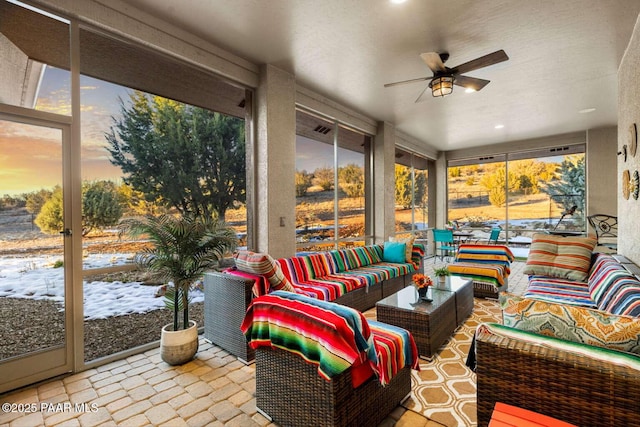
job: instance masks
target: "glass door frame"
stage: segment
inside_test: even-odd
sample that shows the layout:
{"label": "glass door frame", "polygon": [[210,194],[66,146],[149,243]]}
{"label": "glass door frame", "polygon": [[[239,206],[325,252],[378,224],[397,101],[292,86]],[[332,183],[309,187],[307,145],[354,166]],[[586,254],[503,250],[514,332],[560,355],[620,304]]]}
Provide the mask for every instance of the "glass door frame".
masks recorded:
{"label": "glass door frame", "polygon": [[[7,105],[0,103],[0,120],[10,121],[23,124],[57,129],[61,131],[63,205],[64,230],[68,229],[72,232],[63,238],[64,261],[65,317],[64,341],[63,345],[30,353],[0,362],[0,393],[73,371],[77,368],[76,360],[78,337],[78,330],[82,335],[82,286],[76,287],[73,283],[82,283],[81,269],[74,268],[74,260],[81,259],[82,253],[81,232],[73,234],[73,230],[81,230],[81,221],[80,214],[74,216],[74,212],[80,212],[81,206],[80,200],[75,196],[80,188],[79,171],[74,172],[72,149],[71,145],[72,121],[70,117]],[[80,300],[77,308],[73,300]]]}

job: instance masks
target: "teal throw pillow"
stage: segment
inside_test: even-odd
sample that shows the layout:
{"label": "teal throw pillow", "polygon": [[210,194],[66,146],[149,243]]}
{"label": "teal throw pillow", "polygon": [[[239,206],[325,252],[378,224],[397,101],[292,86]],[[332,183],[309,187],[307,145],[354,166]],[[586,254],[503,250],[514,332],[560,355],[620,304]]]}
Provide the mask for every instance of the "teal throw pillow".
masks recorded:
{"label": "teal throw pillow", "polygon": [[405,252],[406,248],[406,244],[401,242],[384,242],[383,255],[383,262],[400,263],[406,263]]}

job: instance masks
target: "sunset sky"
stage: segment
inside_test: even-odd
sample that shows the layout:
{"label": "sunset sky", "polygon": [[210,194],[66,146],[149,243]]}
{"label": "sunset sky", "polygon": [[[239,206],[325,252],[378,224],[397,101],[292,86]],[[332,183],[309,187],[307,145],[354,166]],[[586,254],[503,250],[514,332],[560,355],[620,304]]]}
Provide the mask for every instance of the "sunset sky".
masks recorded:
{"label": "sunset sky", "polygon": [[[51,188],[62,183],[62,159],[61,132],[58,130],[0,120],[0,195],[14,195]],[[131,89],[81,75],[81,127],[82,149],[82,180],[110,179],[121,183],[121,170],[110,164],[104,135],[113,123],[112,117],[120,115],[120,105],[118,99],[128,100]],[[37,97],[36,110],[71,116],[70,72],[52,67],[46,68]],[[311,172],[320,167],[331,167],[333,160],[333,147],[302,137],[297,138],[296,169]],[[363,164],[363,155],[340,149],[339,153],[341,166],[350,163]]]}

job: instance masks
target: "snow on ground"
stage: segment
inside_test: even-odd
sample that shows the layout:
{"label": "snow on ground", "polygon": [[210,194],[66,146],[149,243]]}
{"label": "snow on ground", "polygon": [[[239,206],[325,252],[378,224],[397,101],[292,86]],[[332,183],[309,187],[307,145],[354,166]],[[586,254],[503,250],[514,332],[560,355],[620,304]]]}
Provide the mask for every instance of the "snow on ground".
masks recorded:
{"label": "snow on ground", "polygon": [[[62,261],[61,256],[52,256],[9,258],[0,258],[0,297],[6,297],[40,299],[47,299],[60,303],[62,311],[64,302],[64,269],[60,267],[56,268],[56,262]],[[138,282],[123,283],[118,281],[110,282],[88,282],[84,281],[84,311],[86,320],[100,319],[115,316],[134,313],[143,313],[156,309],[164,307],[164,298],[155,296],[158,287],[142,285]],[[105,255],[95,254],[83,259],[84,268],[96,268],[122,265],[133,259],[131,254]],[[196,289],[189,294],[193,302],[201,302],[205,299],[203,292]]]}

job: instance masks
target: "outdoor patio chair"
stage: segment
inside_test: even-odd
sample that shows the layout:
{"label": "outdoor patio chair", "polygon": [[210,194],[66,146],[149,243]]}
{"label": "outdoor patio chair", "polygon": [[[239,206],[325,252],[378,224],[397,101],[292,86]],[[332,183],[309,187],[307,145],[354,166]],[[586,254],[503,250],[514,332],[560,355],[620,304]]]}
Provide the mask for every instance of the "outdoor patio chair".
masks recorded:
{"label": "outdoor patio chair", "polygon": [[596,233],[597,241],[597,246],[603,246],[615,252],[617,251],[617,247],[618,227],[617,216],[613,216],[605,214],[595,214],[587,217],[589,223]]}
{"label": "outdoor patio chair", "polygon": [[452,230],[441,229],[437,229],[433,229],[434,240],[436,247],[436,257],[439,250],[440,252],[439,258],[444,261],[444,257],[450,257],[455,253],[456,249]]}
{"label": "outdoor patio chair", "polygon": [[499,234],[500,236],[501,228],[499,227],[493,227],[491,230],[490,235],[487,242],[489,244],[498,244]]}

